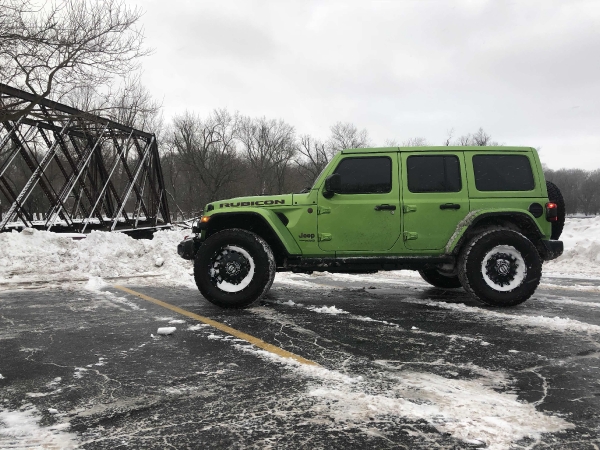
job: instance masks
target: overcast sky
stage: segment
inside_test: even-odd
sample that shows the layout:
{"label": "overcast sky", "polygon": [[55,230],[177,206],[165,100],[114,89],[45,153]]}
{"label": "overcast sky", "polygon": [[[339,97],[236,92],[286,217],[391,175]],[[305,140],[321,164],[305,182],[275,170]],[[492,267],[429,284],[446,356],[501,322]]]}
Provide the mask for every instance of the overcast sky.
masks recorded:
{"label": "overcast sky", "polygon": [[452,128],[455,136],[471,133],[481,127],[502,144],[541,147],[541,160],[551,168],[570,167],[600,169],[600,0],[473,1],[433,0],[362,1],[138,0],[145,12],[143,23],[148,44],[156,52],[144,60],[144,82],[163,104],[166,119],[190,109],[204,116],[217,107],[249,115],[283,119],[296,127],[297,134],[310,134],[325,140],[332,124],[340,120],[367,129],[374,145],[383,145],[386,140],[425,137],[430,144],[441,145]]}

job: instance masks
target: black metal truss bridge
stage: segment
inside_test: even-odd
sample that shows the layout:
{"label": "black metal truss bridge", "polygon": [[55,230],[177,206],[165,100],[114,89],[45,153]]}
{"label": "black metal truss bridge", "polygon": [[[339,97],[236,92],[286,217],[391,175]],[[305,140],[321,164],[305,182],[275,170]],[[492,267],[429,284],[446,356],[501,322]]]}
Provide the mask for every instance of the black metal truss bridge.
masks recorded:
{"label": "black metal truss bridge", "polygon": [[[132,234],[145,234],[170,224],[170,216],[156,138],[154,135],[115,122],[50,100],[37,98],[31,94],[0,83],[0,232],[27,227],[62,232],[86,232],[92,230],[122,231]],[[19,105],[20,110],[31,104],[35,106],[26,114],[8,121],[7,112],[14,111],[10,105]]]}

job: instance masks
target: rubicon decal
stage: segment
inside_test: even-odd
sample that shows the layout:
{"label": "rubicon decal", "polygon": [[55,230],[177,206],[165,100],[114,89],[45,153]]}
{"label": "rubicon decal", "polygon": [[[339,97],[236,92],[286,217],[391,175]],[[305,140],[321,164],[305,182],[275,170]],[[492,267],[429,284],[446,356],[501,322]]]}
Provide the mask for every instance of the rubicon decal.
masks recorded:
{"label": "rubicon decal", "polygon": [[220,203],[219,206],[220,208],[235,207],[258,206],[282,205],[285,204],[285,200],[259,200],[257,201],[246,202],[226,203]]}

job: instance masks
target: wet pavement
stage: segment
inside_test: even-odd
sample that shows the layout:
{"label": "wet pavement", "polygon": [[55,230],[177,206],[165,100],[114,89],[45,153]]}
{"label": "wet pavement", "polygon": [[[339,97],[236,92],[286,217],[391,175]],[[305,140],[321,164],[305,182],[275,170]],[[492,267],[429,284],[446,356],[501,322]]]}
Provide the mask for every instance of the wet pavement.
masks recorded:
{"label": "wet pavement", "polygon": [[[77,448],[95,449],[146,448],[281,448],[292,449],[345,448],[485,448],[598,449],[600,445],[600,291],[597,281],[547,278],[532,299],[515,309],[486,308],[468,298],[462,290],[435,290],[416,278],[397,278],[377,274],[372,276],[328,275],[317,276],[287,275],[275,284],[265,300],[246,310],[222,310],[206,302],[194,288],[127,285],[133,290],[230,327],[317,363],[318,367],[291,362],[201,322],[112,287],[94,291],[81,288],[0,292],[0,412],[0,423],[11,415],[28,414],[38,426],[21,436],[3,434],[0,424],[0,448]],[[177,327],[172,335],[157,335],[160,327]]]}

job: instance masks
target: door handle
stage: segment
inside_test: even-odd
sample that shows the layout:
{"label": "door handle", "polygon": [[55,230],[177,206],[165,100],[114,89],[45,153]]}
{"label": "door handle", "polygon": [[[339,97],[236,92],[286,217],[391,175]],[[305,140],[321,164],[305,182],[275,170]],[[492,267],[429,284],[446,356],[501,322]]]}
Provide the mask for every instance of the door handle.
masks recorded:
{"label": "door handle", "polygon": [[398,208],[394,205],[386,204],[382,204],[380,205],[376,205],[374,209],[377,211],[385,210],[392,211],[396,210]]}
{"label": "door handle", "polygon": [[460,209],[460,204],[450,203],[440,204],[440,209],[452,209],[456,210]]}

